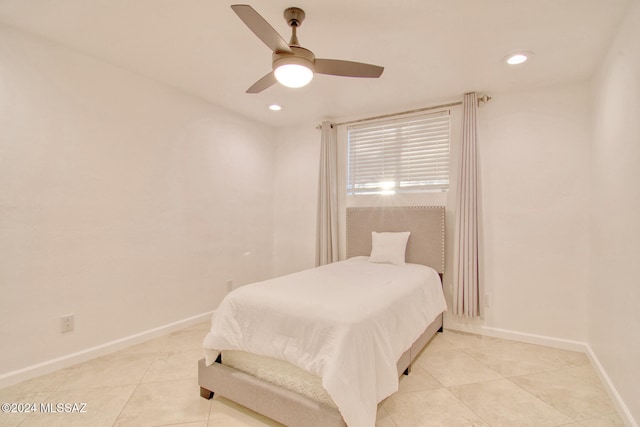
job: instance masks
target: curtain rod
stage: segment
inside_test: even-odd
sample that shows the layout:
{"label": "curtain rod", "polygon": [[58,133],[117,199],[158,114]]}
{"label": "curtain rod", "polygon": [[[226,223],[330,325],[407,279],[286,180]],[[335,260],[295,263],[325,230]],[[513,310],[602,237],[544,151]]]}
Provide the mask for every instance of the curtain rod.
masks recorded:
{"label": "curtain rod", "polygon": [[[420,108],[401,112],[388,114],[370,117],[349,121],[337,123],[332,123],[331,126],[339,126],[352,124],[366,121],[373,120],[388,118],[397,116],[402,115],[409,114],[431,110],[462,105],[463,101],[455,102],[428,107]],[[492,99],[491,97],[485,95],[477,99],[478,103],[483,102],[485,103]],[[320,124],[316,126],[316,129],[321,129],[322,125]]]}

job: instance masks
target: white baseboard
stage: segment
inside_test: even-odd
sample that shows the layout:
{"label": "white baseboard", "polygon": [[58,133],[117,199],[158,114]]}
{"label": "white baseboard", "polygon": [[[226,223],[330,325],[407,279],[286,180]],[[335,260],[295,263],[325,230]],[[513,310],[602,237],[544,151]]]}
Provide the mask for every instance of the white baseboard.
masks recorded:
{"label": "white baseboard", "polygon": [[480,328],[487,333],[485,335],[522,342],[567,350],[581,352],[586,352],[588,345],[584,342],[578,341],[546,336],[496,328],[483,326]]}
{"label": "white baseboard", "polygon": [[583,352],[587,352],[587,344],[584,342],[559,338],[521,332],[474,324],[466,325],[457,323],[452,325],[451,322],[445,322],[445,329],[455,330],[456,331],[481,335],[504,339],[556,348],[573,351]]}
{"label": "white baseboard", "polygon": [[620,395],[595,354],[590,346],[588,344],[586,353],[590,360],[593,367],[603,383],[619,414],[627,426],[632,427],[638,427],[638,424],[634,418]]}
{"label": "white baseboard", "polygon": [[459,327],[445,328],[456,331],[471,333],[522,342],[573,351],[582,352],[587,355],[594,369],[600,378],[613,403],[616,407],[618,413],[627,426],[632,427],[639,427],[623,400],[590,346],[585,342],[575,341],[508,330],[483,326],[470,328]]}
{"label": "white baseboard", "polygon": [[211,320],[212,311],[178,321],[106,343],[73,353],[0,375],[0,388],[5,387],[62,369],[73,365],[120,350],[128,347],[184,328],[199,323]]}

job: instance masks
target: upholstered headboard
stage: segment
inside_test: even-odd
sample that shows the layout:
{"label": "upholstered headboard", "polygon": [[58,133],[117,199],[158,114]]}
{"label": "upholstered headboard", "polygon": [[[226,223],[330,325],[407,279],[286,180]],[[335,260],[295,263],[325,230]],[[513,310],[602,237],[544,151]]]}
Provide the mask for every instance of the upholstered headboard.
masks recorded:
{"label": "upholstered headboard", "polygon": [[396,232],[411,231],[405,258],[407,262],[427,265],[435,269],[438,273],[443,274],[445,267],[445,208],[441,206],[412,206],[410,207],[385,207],[347,208],[346,215],[346,250],[347,258],[364,255],[369,256],[371,252],[371,232]]}

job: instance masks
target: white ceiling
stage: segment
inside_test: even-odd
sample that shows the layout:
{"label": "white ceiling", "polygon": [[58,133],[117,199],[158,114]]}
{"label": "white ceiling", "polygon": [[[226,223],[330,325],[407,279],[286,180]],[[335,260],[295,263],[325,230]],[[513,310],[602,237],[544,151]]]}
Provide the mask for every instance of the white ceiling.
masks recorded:
{"label": "white ceiling", "polygon": [[[319,75],[305,88],[291,89],[276,85],[259,94],[244,94],[247,88],[271,69],[271,52],[243,23],[229,7],[236,2],[227,0],[0,0],[0,21],[49,38],[80,51],[169,84],[258,121],[274,126],[286,126],[325,118],[357,117],[429,105],[435,100],[456,98],[469,91],[492,93],[565,83],[589,78],[600,60],[631,0],[405,0],[394,2],[386,0],[296,0],[248,1],[287,41],[291,33],[281,14],[286,7],[297,6],[305,10],[307,17],[298,32],[301,45],[313,51],[317,57],[352,60],[385,66],[381,79],[357,79]],[[509,68],[502,61],[504,56],[515,50],[535,51],[535,59],[525,66]],[[267,109],[269,103],[280,103],[285,109],[275,114]]]}

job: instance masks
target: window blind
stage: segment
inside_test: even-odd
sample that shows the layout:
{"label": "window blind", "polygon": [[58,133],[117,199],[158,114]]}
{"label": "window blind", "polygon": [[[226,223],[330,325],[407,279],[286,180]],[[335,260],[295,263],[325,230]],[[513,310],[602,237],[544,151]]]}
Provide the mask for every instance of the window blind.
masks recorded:
{"label": "window blind", "polygon": [[447,191],[449,184],[449,157],[450,111],[436,112],[356,125],[348,126],[348,170],[347,195],[370,194],[389,194],[407,192],[434,191]]}

